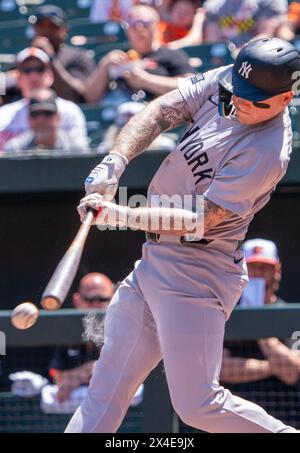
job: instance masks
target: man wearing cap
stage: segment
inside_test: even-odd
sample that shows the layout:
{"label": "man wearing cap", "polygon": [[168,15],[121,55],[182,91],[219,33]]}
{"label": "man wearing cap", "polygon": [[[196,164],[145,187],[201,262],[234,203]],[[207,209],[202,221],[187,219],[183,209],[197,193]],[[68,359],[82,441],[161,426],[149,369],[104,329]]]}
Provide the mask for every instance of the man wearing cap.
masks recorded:
{"label": "man wearing cap", "polygon": [[[51,377],[58,386],[57,400],[62,402],[68,398],[71,392],[82,384],[86,384],[90,381],[91,371],[95,361],[99,356],[99,352],[103,343],[103,329],[100,328],[99,320],[93,312],[87,315],[84,322],[85,328],[85,335],[89,341],[81,345],[72,345],[61,347],[56,349],[51,360],[49,373]],[[73,306],[79,310],[95,310],[97,309],[106,310],[114,293],[114,287],[112,282],[107,275],[96,272],[86,274],[80,281],[78,291],[75,292],[72,297]],[[98,326],[97,336],[95,332],[90,334],[91,324]]]}
{"label": "man wearing cap", "polygon": [[[6,105],[0,108],[0,150],[3,150],[6,142],[12,138],[18,137],[20,134],[30,131],[28,106],[31,98],[37,96],[49,96],[48,90],[52,86],[54,78],[53,73],[50,67],[50,61],[48,55],[43,51],[34,47],[23,49],[17,56],[18,76],[18,85],[22,93],[23,99]],[[77,147],[88,148],[88,143],[85,118],[79,107],[73,102],[57,97],[56,102],[61,124],[61,129],[71,136],[77,142]]]}
{"label": "man wearing cap", "polygon": [[[295,93],[294,73],[300,70],[300,55],[290,43],[274,38],[251,41],[239,53],[234,66],[224,67],[178,81],[178,89],[156,99],[128,122],[119,135],[109,155],[93,170],[85,181],[86,196],[77,208],[83,221],[89,208],[101,210],[96,220],[98,226],[117,225],[147,231],[141,259],[131,274],[121,283],[108,308],[105,325],[105,343],[91,379],[88,395],[69,423],[66,432],[115,432],[120,425],[134,391],[163,357],[172,403],[180,418],[188,425],[209,432],[293,433],[295,429],[270,416],[259,406],[236,396],[220,385],[219,380],[222,359],[225,324],[248,282],[247,270],[241,245],[253,216],[269,201],[271,194],[285,173],[290,159],[292,136],[288,105]],[[129,161],[144,151],[160,133],[185,123],[188,127],[175,149],[165,159],[149,186],[147,206],[134,208],[107,202],[115,196],[119,180]]]}
{"label": "man wearing cap", "polygon": [[54,74],[54,83],[53,87],[59,96],[77,103],[84,102],[82,87],[82,82],[87,79],[92,72],[95,66],[94,62],[87,51],[79,49],[76,47],[65,44],[69,29],[66,13],[56,5],[44,5],[36,9],[35,13],[36,21],[34,25],[35,37],[32,42],[32,46],[42,49],[50,57],[50,64]]}
{"label": "man wearing cap", "polygon": [[35,97],[31,98],[28,106],[30,130],[19,135],[18,137],[10,139],[4,146],[4,152],[15,152],[27,150],[52,150],[67,151],[74,150],[78,147],[76,138],[61,129],[61,123],[57,105],[55,93],[48,89],[48,98],[45,89],[44,93],[40,93],[37,89],[34,93]]}
{"label": "man wearing cap", "polygon": [[[265,338],[254,341],[226,341],[220,377],[221,382],[227,385],[231,391],[260,405],[274,416],[279,416],[281,420],[295,427],[300,428],[300,381],[300,357],[299,352],[291,350],[289,340],[280,340],[276,338]],[[281,305],[285,303],[276,295],[281,278],[281,263],[279,259],[276,245],[272,241],[260,239],[254,239],[246,242],[243,247],[248,268],[248,272],[250,281],[241,299],[240,305],[257,307],[272,304]]]}

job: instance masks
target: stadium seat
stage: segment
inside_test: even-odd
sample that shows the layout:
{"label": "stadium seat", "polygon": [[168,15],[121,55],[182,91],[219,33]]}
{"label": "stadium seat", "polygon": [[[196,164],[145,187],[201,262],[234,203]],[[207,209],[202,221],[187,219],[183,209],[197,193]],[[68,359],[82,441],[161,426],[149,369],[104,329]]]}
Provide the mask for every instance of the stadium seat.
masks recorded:
{"label": "stadium seat", "polygon": [[226,43],[222,42],[218,43],[205,43],[200,45],[192,46],[185,47],[183,50],[187,53],[190,58],[190,63],[196,70],[200,70],[203,72],[212,68],[233,63],[231,52]]}
{"label": "stadium seat", "polygon": [[16,21],[24,19],[23,18],[16,0],[0,0],[0,26],[5,23],[12,21]]}
{"label": "stadium seat", "polygon": [[300,146],[300,99],[296,97],[295,97],[292,102],[289,106],[290,118],[291,118],[293,134],[293,147],[295,147],[299,148]]}
{"label": "stadium seat", "polygon": [[51,1],[47,2],[58,6],[63,8],[67,14],[69,19],[69,20],[83,18],[88,18],[89,16],[91,7],[93,0],[64,0],[63,2],[60,0],[51,0]]}
{"label": "stadium seat", "polygon": [[93,47],[93,52],[94,58],[97,64],[108,52],[109,52],[116,49],[122,50],[126,52],[129,48],[129,43],[125,43],[121,44],[122,43],[118,44],[113,44],[101,45],[94,48]]}
{"label": "stadium seat", "polygon": [[110,125],[114,123],[114,121],[116,110],[115,106],[108,105],[95,103],[96,104],[81,104],[80,106],[86,118],[88,134],[91,141],[89,146],[93,147],[98,146],[102,140],[105,132]]}
{"label": "stadium seat", "polygon": [[14,52],[10,53],[1,53],[1,48],[0,51],[0,71],[3,72],[9,71],[15,64],[15,56],[16,54]]}
{"label": "stadium seat", "polygon": [[[59,0],[16,0],[19,5],[20,14],[24,14],[28,16],[33,15],[37,7],[46,4],[53,4],[63,8],[67,15],[69,20],[81,18],[88,18],[89,16],[92,0],[64,0],[63,2]],[[10,2],[14,0],[12,0],[1,0]]]}
{"label": "stadium seat", "polygon": [[31,26],[26,22],[15,24],[7,27],[0,27],[0,53],[16,53],[29,45],[33,36],[33,30]]}
{"label": "stadium seat", "polygon": [[96,46],[102,44],[117,44],[127,42],[127,38],[124,30],[120,23],[116,22],[107,22],[102,24],[98,23],[91,23],[87,21],[76,24],[78,25],[71,24],[69,35],[69,39],[72,45],[92,45]]}

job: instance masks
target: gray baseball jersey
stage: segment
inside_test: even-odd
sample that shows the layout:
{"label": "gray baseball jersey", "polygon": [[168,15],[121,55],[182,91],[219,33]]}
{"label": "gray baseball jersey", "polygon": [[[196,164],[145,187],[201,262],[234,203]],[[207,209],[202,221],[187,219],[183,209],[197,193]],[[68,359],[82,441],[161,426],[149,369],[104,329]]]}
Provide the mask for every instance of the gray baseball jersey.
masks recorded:
{"label": "gray baseball jersey", "polygon": [[148,198],[151,206],[151,196],[165,194],[170,195],[202,194],[216,204],[232,212],[232,217],[206,233],[206,239],[227,239],[242,240],[253,217],[268,201],[277,184],[285,174],[292,149],[292,137],[291,124],[288,110],[271,120],[259,125],[247,126],[240,123],[234,115],[229,117],[220,117],[218,111],[218,74],[224,67],[186,79],[179,79],[179,89],[188,106],[193,118],[193,122],[186,132],[173,152],[167,157],[154,177],[149,187]]}

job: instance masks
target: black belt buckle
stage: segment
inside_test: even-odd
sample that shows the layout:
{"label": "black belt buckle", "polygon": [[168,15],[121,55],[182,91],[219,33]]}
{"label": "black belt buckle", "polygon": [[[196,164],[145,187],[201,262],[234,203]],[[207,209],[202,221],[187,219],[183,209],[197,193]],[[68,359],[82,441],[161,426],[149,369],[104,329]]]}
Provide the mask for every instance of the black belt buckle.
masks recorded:
{"label": "black belt buckle", "polygon": [[180,240],[181,244],[183,244],[188,245],[188,244],[192,245],[194,244],[207,245],[214,240],[208,240],[203,238],[203,239],[196,241],[187,241],[183,235]]}
{"label": "black belt buckle", "polygon": [[[188,245],[200,244],[201,245],[207,245],[211,242],[214,240],[211,240],[203,239],[196,241],[187,241],[184,236],[181,236],[180,241],[181,244]],[[146,232],[145,235],[147,240],[150,241],[155,242],[159,242],[159,240],[160,234],[150,232]]]}
{"label": "black belt buckle", "polygon": [[159,241],[160,234],[147,232],[145,234],[146,238],[148,241],[157,242]]}

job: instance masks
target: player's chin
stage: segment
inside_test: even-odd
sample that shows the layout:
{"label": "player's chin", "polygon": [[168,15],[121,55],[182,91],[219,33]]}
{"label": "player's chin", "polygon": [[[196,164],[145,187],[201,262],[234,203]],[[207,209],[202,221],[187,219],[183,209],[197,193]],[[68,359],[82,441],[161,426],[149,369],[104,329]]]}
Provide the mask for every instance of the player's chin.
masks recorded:
{"label": "player's chin", "polygon": [[236,115],[237,120],[242,124],[245,125],[252,125],[257,123],[257,121],[255,119],[255,118],[248,114],[242,113],[237,112]]}

